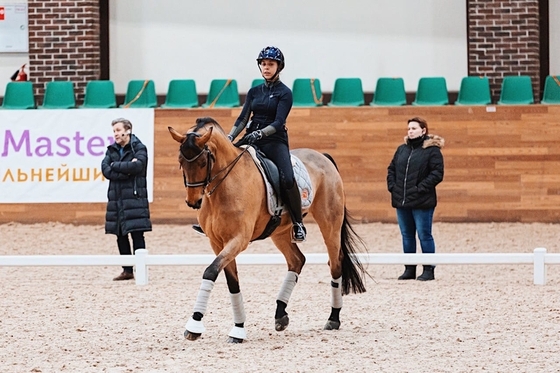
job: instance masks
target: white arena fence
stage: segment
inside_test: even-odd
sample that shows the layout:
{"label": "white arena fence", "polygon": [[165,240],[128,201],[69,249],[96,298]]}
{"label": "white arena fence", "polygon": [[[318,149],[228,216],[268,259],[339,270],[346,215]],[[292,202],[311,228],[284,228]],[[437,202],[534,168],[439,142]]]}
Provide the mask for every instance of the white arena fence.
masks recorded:
{"label": "white arena fence", "polygon": [[[135,266],[135,280],[137,285],[148,285],[148,266],[160,265],[169,266],[209,265],[214,259],[215,255],[195,255],[191,254],[175,255],[150,255],[146,249],[138,249],[134,255],[27,255],[0,256],[0,267],[7,266]],[[463,265],[472,264],[476,265],[515,264],[533,264],[534,270],[534,285],[546,285],[546,265],[553,264],[560,264],[560,254],[547,252],[546,248],[537,248],[531,253],[447,253],[425,254],[384,253],[372,254],[355,254],[363,264],[396,265],[411,265],[415,264],[436,265],[448,264]],[[241,254],[236,259],[238,265],[270,265],[285,264],[285,258],[280,254]],[[325,264],[329,261],[326,253],[317,253],[313,254],[306,254],[306,264]]]}

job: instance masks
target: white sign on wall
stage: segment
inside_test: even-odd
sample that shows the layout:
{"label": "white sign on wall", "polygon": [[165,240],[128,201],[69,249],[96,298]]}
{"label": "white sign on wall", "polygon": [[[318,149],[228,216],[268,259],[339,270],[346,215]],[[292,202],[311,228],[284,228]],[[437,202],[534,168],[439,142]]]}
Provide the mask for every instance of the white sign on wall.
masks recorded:
{"label": "white sign on wall", "polygon": [[28,52],[28,11],[26,3],[4,3],[0,2],[0,52]]}
{"label": "white sign on wall", "polygon": [[108,146],[114,143],[111,121],[117,118],[127,118],[133,125],[133,132],[147,147],[149,160],[147,174],[148,198],[153,201],[154,109],[77,109],[75,110],[0,110],[0,203],[88,203],[107,202],[108,181],[101,174],[101,164]]}

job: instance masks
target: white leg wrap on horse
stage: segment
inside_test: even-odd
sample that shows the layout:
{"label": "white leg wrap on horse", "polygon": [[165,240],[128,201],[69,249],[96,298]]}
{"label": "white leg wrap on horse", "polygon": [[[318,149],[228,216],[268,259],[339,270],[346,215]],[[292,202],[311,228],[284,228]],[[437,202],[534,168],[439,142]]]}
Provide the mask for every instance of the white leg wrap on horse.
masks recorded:
{"label": "white leg wrap on horse", "polygon": [[191,317],[188,321],[185,326],[185,330],[186,330],[192,333],[197,333],[201,334],[205,332],[205,328],[202,321],[197,321],[195,320]]}
{"label": "white leg wrap on horse", "polygon": [[230,331],[228,335],[230,337],[244,340],[248,337],[247,336],[245,328],[234,326]]}
{"label": "white leg wrap on horse", "polygon": [[279,293],[277,299],[278,300],[282,301],[287,304],[291,296],[293,290],[297,282],[298,278],[298,274],[292,271],[288,271],[282,285]]}
{"label": "white leg wrap on horse", "polygon": [[203,279],[199,290],[194,308],[194,312],[199,312],[205,315],[210,295],[211,292],[214,286],[214,282],[210,280]]}
{"label": "white leg wrap on horse", "polygon": [[232,305],[233,313],[233,320],[235,324],[243,323],[246,321],[246,317],[244,309],[243,300],[243,298],[241,292],[234,294],[230,293],[230,297]]}
{"label": "white leg wrap on horse", "polygon": [[341,290],[342,277],[337,278],[339,279],[331,279],[332,302],[332,307],[335,308],[342,308],[343,301],[342,296],[342,288]]}

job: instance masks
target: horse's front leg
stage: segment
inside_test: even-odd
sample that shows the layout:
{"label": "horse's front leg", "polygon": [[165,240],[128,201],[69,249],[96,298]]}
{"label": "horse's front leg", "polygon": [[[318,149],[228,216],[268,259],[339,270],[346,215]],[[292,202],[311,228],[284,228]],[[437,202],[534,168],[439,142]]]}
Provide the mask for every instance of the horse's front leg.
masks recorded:
{"label": "horse's front leg", "polygon": [[286,259],[288,267],[288,271],[285,277],[277,297],[276,303],[275,320],[275,331],[282,331],[286,329],[289,324],[289,318],[286,310],[289,300],[297,282],[302,269],[305,263],[305,257],[296,244],[292,243],[290,236],[284,234],[284,237],[272,237],[275,244],[282,253]]}
{"label": "horse's front leg", "polygon": [[194,340],[198,339],[205,330],[202,320],[203,317],[206,312],[211,292],[213,288],[218,275],[223,267],[223,256],[218,255],[206,269],[203,274],[203,278],[196,300],[193,314],[186,324],[184,335],[186,339],[194,341]]}
{"label": "horse's front leg", "polygon": [[[246,248],[248,244],[248,240],[242,240],[236,239],[230,240],[224,248],[222,241],[213,240],[211,238],[210,243],[213,250],[217,255],[210,265],[204,271],[201,285],[197,297],[193,314],[186,324],[184,335],[188,340],[197,340],[205,330],[202,319],[206,312],[211,292],[214,286],[216,280],[220,272],[233,262],[233,272],[236,273],[236,266],[234,261],[237,255]],[[232,283],[237,283],[237,276],[235,273],[235,279]],[[239,289],[238,283],[233,289]],[[228,271],[231,273],[231,269]]]}
{"label": "horse's front leg", "polygon": [[240,290],[238,274],[235,260],[234,260],[224,268],[224,270],[228,287],[232,306],[234,326],[233,326],[228,335],[228,343],[242,343],[247,337],[244,325],[246,319],[242,295]]}

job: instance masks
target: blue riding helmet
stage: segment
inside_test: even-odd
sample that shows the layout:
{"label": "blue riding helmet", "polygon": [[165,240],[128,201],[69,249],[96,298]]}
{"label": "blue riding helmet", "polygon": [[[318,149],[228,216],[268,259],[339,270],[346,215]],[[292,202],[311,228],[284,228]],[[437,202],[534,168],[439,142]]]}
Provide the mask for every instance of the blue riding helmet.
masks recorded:
{"label": "blue riding helmet", "polygon": [[276,47],[272,46],[268,46],[264,48],[260,51],[260,52],[257,59],[257,64],[260,65],[260,62],[265,59],[268,59],[277,61],[279,65],[278,72],[280,72],[285,67],[285,63],[284,56],[280,49]]}

